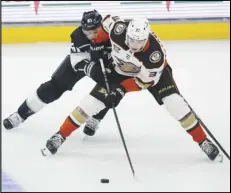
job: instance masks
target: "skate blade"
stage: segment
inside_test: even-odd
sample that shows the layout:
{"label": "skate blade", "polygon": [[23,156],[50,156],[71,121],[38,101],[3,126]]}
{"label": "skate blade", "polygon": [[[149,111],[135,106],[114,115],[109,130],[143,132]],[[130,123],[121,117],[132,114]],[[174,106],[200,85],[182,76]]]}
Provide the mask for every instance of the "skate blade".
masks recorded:
{"label": "skate blade", "polygon": [[47,148],[43,148],[42,150],[41,148],[41,152],[43,156],[47,156],[51,155],[51,153]]}
{"label": "skate blade", "polygon": [[86,135],[83,137],[83,141],[87,140],[88,138],[88,136]]}
{"label": "skate blade", "polygon": [[219,162],[222,163],[223,161],[223,155],[222,154],[218,154],[216,158],[214,160],[215,162]]}

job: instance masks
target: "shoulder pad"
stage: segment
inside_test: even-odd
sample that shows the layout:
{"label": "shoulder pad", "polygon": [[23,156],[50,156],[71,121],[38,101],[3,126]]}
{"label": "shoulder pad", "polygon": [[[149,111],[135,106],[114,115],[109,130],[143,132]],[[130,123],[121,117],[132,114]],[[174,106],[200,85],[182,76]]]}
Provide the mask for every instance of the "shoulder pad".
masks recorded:
{"label": "shoulder pad", "polygon": [[110,33],[111,30],[116,22],[120,21],[124,21],[117,16],[115,16],[107,15],[102,21],[102,25],[104,30],[108,33]]}

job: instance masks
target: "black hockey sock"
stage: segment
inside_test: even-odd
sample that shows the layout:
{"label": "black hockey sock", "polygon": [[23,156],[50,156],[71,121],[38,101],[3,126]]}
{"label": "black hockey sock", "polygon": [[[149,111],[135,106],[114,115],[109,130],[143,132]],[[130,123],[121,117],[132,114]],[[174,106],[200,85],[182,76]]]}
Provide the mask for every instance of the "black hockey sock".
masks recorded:
{"label": "black hockey sock", "polygon": [[20,106],[18,109],[18,113],[21,117],[22,118],[25,120],[30,116],[34,114],[35,112],[32,111],[28,106],[26,102],[26,99]]}

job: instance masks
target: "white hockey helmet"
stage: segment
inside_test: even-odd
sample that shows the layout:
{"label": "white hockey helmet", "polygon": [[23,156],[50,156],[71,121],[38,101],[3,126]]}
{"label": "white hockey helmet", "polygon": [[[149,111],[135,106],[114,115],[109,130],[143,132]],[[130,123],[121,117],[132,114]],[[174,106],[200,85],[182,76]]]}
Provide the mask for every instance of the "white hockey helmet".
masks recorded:
{"label": "white hockey helmet", "polygon": [[138,52],[142,50],[146,44],[148,40],[150,31],[150,27],[148,19],[133,19],[129,24],[127,28],[126,37],[126,38],[125,42],[132,52]]}

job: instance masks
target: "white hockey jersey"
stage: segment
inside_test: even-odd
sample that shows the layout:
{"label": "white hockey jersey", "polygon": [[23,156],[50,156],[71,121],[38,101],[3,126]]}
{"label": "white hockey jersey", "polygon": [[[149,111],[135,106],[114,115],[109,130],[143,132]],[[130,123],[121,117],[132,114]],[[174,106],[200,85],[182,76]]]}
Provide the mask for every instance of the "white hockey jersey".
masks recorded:
{"label": "white hockey jersey", "polygon": [[148,42],[145,47],[141,52],[133,53],[131,52],[125,42],[126,34],[126,30],[129,23],[120,19],[118,16],[113,16],[107,15],[102,22],[102,26],[104,30],[108,33],[112,46],[112,50],[111,55],[114,61],[115,69],[118,73],[122,75],[134,77],[136,83],[140,89],[144,89],[150,86],[157,84],[159,80],[165,65],[166,65],[166,56],[165,51],[159,39],[152,33],[150,33]]}

